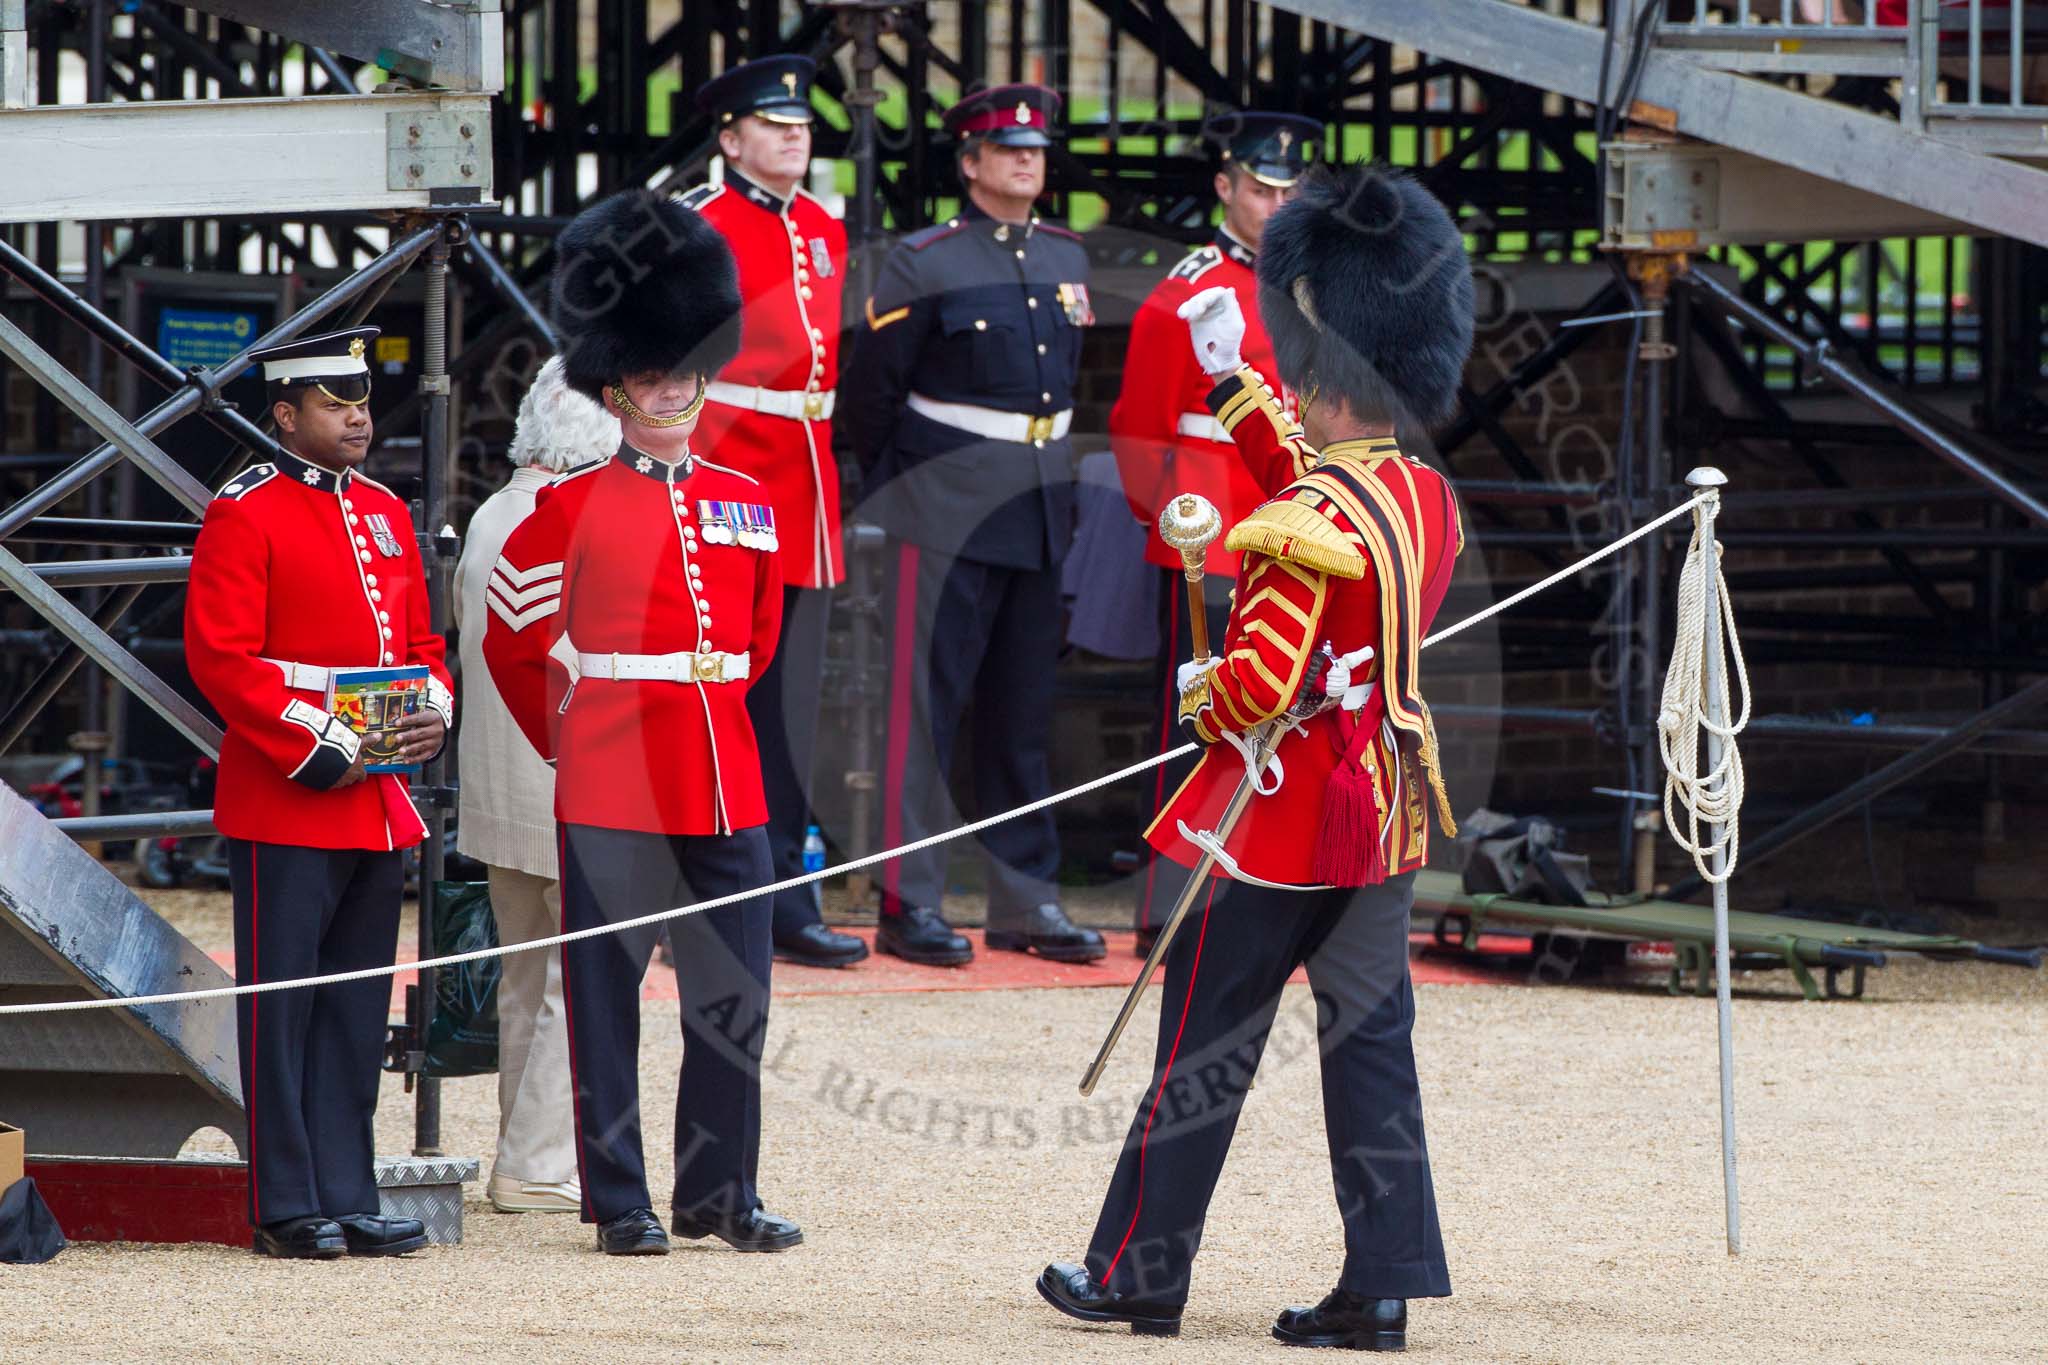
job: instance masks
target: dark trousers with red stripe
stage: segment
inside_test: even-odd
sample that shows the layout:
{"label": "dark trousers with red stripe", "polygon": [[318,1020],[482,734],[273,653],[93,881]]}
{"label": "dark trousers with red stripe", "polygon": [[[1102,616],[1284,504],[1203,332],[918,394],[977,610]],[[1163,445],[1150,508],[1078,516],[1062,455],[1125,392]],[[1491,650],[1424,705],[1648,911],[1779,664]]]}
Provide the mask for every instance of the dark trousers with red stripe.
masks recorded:
{"label": "dark trousers with red stripe", "polygon": [[[1413,873],[1371,888],[1298,893],[1221,880],[1183,922],[1167,955],[1155,1070],[1119,1159],[1087,1256],[1088,1271],[1115,1292],[1162,1305],[1183,1305],[1207,1210],[1245,1099],[1274,1025],[1283,986],[1295,967],[1306,963],[1313,1000],[1330,1156],[1347,1251],[1338,1287],[1369,1297],[1435,1297],[1451,1293],[1423,1130],[1421,1104],[1410,1038],[1415,1010],[1407,956]],[[1272,1228],[1274,1238],[1298,1242],[1307,1212],[1289,1211],[1293,1221]]]}
{"label": "dark trousers with red stripe", "polygon": [[[788,586],[784,589],[782,627],[772,659],[747,691],[747,706],[758,746],[768,818],[765,828],[775,882],[803,874],[802,847],[810,817],[810,794],[830,602],[829,591]],[[790,937],[821,920],[819,887],[815,884],[778,892],[773,899],[773,931],[776,938]]]}
{"label": "dark trousers with red stripe", "polygon": [[[1194,732],[1178,722],[1178,667],[1192,659],[1188,584],[1183,571],[1169,569],[1161,594],[1160,653],[1155,663],[1155,708],[1158,722],[1155,753],[1162,753],[1192,741]],[[1187,873],[1155,854],[1139,840],[1146,861],[1140,879],[1133,925],[1140,930],[1161,925],[1184,887]],[[1204,606],[1212,655],[1221,651],[1229,618],[1231,579],[1210,574],[1204,581]],[[1152,770],[1151,811],[1162,810],[1201,759],[1198,752]]]}
{"label": "dark trousers with red stripe", "polygon": [[[684,1053],[677,1096],[673,1210],[702,1217],[743,1214],[761,1204],[755,1187],[760,1131],[760,1062],[767,1023],[772,952],[768,898],[758,897],[729,906],[564,944],[562,980],[568,1024],[575,1122],[585,1222],[603,1222],[651,1206],[642,1145],[638,1079],[642,981],[660,928],[665,927],[672,945],[681,1003]],[[563,930],[569,933],[766,885],[772,880],[766,833],[758,826],[727,835],[671,835],[564,823],[561,828]]]}
{"label": "dark trousers with red stripe", "polygon": [[[380,1204],[373,1173],[374,1117],[389,1013],[390,979],[377,979],[237,997],[237,1019],[243,1093],[248,1120],[249,1220],[258,1226],[296,1217],[378,1213]],[[403,887],[402,855],[398,852],[326,849],[228,839],[238,985],[388,966],[394,961]]]}
{"label": "dark trousers with red stripe", "polygon": [[[894,541],[885,591],[890,610],[891,696],[884,793],[884,847],[894,847],[952,827],[962,819],[950,798],[948,781],[962,719],[972,702],[972,766],[975,802],[982,816],[1009,810],[1051,793],[1050,745],[1061,610],[1059,568],[1012,569],[952,557],[902,541]],[[996,825],[979,837],[987,865],[990,925],[999,926],[1042,904],[1057,900],[1058,839],[1051,810],[1047,810]],[[943,845],[887,862],[882,877],[882,913],[941,904],[949,846]]]}

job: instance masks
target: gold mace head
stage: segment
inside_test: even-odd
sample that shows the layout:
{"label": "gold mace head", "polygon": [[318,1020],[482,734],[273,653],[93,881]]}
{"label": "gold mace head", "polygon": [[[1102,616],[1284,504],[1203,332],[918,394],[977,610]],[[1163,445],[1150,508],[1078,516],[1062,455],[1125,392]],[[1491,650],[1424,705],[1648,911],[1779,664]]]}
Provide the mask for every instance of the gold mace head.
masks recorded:
{"label": "gold mace head", "polygon": [[1185,555],[1191,552],[1197,555],[1222,534],[1223,528],[1220,513],[1210,501],[1198,494],[1183,493],[1169,499],[1159,518],[1159,533],[1164,542]]}

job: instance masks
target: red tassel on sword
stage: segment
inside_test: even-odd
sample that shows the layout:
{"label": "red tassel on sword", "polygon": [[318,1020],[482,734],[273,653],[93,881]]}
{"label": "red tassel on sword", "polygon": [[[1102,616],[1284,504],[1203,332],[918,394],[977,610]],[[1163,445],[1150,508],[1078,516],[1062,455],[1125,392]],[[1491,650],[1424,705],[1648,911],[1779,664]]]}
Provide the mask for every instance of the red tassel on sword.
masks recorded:
{"label": "red tassel on sword", "polygon": [[[1312,874],[1319,883],[1347,887],[1375,885],[1386,880],[1388,869],[1382,833],[1383,812],[1378,790],[1377,760],[1373,757],[1382,711],[1375,689],[1366,682],[1367,694],[1357,706],[1341,706],[1333,720],[1332,740],[1339,757],[1326,788],[1322,818],[1313,854]],[[1368,648],[1338,661],[1348,675],[1351,669],[1361,669],[1374,652]]]}

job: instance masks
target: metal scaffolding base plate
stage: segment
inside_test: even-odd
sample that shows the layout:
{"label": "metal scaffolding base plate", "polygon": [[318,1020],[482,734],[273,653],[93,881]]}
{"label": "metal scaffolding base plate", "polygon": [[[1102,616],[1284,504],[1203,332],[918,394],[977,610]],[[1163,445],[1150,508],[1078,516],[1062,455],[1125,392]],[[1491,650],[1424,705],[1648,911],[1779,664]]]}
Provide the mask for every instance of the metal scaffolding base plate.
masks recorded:
{"label": "metal scaffolding base plate", "polygon": [[436,1244],[458,1244],[462,1241],[464,1184],[477,1179],[481,1164],[474,1158],[440,1157],[376,1158],[375,1175],[384,1216],[418,1218],[425,1223],[429,1240]]}
{"label": "metal scaffolding base plate", "polygon": [[[240,1147],[245,1142],[232,1000],[219,999],[157,1006],[0,1017],[0,1096],[9,1122],[26,1130],[31,1153],[169,1158],[201,1127],[217,1127]],[[0,787],[0,1004],[141,995],[233,985],[232,978],[10,788]]]}

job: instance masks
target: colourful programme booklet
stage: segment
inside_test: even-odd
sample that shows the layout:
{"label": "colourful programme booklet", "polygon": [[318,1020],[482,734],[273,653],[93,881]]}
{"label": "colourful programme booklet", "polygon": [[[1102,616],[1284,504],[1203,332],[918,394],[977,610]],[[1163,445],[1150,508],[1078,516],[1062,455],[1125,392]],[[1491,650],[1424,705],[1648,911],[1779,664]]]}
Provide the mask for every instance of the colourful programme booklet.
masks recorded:
{"label": "colourful programme booklet", "polygon": [[418,712],[425,698],[431,671],[424,665],[387,668],[330,670],[327,709],[363,737],[362,756],[368,773],[409,773],[418,771],[420,765],[398,762],[398,723],[402,717]]}

